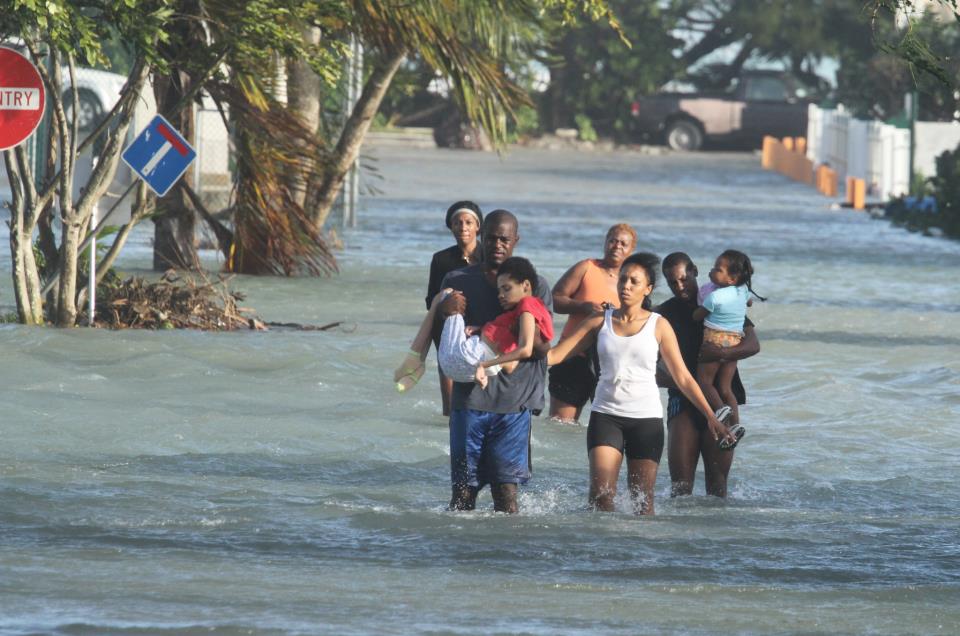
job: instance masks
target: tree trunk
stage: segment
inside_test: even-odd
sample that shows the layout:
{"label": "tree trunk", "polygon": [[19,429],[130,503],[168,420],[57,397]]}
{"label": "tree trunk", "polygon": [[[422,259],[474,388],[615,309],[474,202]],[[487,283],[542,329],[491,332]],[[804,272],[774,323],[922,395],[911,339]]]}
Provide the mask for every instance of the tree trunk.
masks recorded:
{"label": "tree trunk", "polygon": [[31,303],[26,281],[26,268],[24,256],[24,247],[20,232],[11,229],[10,240],[13,264],[13,277],[15,297],[17,308],[18,321],[22,324],[40,324],[42,320],[37,321]]}
{"label": "tree trunk", "polygon": [[[290,60],[288,67],[289,79],[287,83],[288,108],[303,124],[311,133],[316,133],[319,127],[321,111],[321,81],[319,77],[303,59]],[[289,189],[295,201],[302,207],[305,202],[307,191],[307,176],[312,170],[312,166],[307,166],[304,171],[291,164],[286,180]],[[314,46],[319,45],[321,37],[320,28],[308,27],[302,30],[304,42]]]}
{"label": "tree trunk", "polygon": [[77,314],[76,303],[76,290],[78,251],[80,240],[80,226],[64,223],[60,255],[60,283],[57,299],[58,303],[56,324],[61,327],[75,327]]}
{"label": "tree trunk", "polygon": [[[10,227],[9,237],[12,266],[12,279],[19,322],[23,324],[36,324],[35,315],[36,307],[32,305],[28,285],[27,265],[24,256],[26,250],[32,250],[28,233],[26,242],[23,238],[23,228],[25,221],[25,210],[28,205],[29,194],[25,191],[23,178],[32,178],[31,174],[23,175],[17,161],[14,157],[14,150],[3,150],[4,162],[10,186],[12,200],[9,205],[11,214],[9,223]],[[42,315],[39,322],[42,322]]]}
{"label": "tree trunk", "polygon": [[[27,262],[26,253],[30,253],[32,262],[32,245],[28,234],[25,238],[21,229],[23,224],[23,212],[22,208],[12,211],[10,232],[9,236],[13,266],[12,275],[19,322],[23,324],[43,324],[42,308],[39,302],[39,294],[35,294],[31,294],[29,281],[30,277],[29,272],[30,263]],[[34,302],[34,295],[36,295],[36,302]]]}
{"label": "tree trunk", "polygon": [[42,286],[30,234],[22,235],[21,242],[24,246],[23,255],[23,263],[30,309],[29,324],[42,324],[44,320],[41,290]]}
{"label": "tree trunk", "polygon": [[331,159],[318,186],[311,191],[308,200],[311,204],[314,222],[317,228],[322,228],[342,187],[346,175],[359,154],[365,134],[368,130],[394,75],[405,57],[405,51],[399,50],[378,63],[366,83],[359,99],[345,125]]}
{"label": "tree trunk", "polygon": [[[196,216],[189,201],[180,188],[172,188],[167,195],[159,199],[157,209],[162,213],[154,219],[155,227],[153,259],[153,270],[162,271],[172,268],[194,270],[199,269],[199,259],[195,242]],[[179,104],[190,82],[187,73],[179,72],[168,78],[154,78],[158,112],[168,114]],[[178,111],[168,116],[169,121],[192,146],[196,144],[195,113],[193,102],[189,102]],[[189,168],[180,179],[193,187],[193,170]]]}

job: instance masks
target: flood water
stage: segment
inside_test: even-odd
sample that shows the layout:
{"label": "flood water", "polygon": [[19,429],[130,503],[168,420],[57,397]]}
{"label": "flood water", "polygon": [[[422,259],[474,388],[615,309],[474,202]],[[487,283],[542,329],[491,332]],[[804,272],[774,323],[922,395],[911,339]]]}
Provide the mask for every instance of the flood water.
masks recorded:
{"label": "flood water", "polygon": [[[331,279],[238,278],[231,283],[266,321],[345,324],[328,332],[214,333],[69,330],[0,325],[2,416],[0,420],[0,634],[521,634],[792,633],[953,634],[960,632],[960,333],[960,244],[914,235],[854,212],[828,210],[826,198],[759,168],[754,155],[709,153],[694,156],[515,151],[508,155],[374,148],[364,181],[381,192],[364,198],[358,228],[345,231],[340,275]],[[487,492],[474,513],[449,513],[448,430],[440,411],[433,355],[426,378],[407,396],[394,393],[390,377],[421,317],[430,255],[452,243],[442,221],[446,206],[460,198],[474,198],[486,211],[505,206],[521,218],[518,255],[528,256],[552,283],[576,260],[599,255],[605,228],[628,220],[640,230],[640,248],[661,254],[685,249],[705,270],[718,252],[736,246],[754,258],[756,290],[771,299],[751,308],[763,351],[740,365],[749,396],[741,418],[749,432],[736,451],[728,501],[705,497],[699,472],[694,496],[671,501],[665,457],[657,482],[657,517],[635,518],[624,500],[616,514],[587,513],[585,428],[534,421],[534,478],[521,494],[522,515],[495,515]],[[150,262],[150,228],[142,228],[119,264],[123,272],[140,273]],[[0,310],[13,309],[8,248],[0,249]]]}

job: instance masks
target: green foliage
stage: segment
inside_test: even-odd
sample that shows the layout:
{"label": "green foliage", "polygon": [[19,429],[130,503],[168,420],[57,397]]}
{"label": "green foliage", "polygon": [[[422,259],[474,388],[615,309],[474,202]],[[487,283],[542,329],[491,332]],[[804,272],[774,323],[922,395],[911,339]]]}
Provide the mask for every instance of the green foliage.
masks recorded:
{"label": "green foliage", "polygon": [[923,197],[932,194],[930,183],[930,179],[921,172],[917,171],[913,175],[911,182],[909,191],[912,196]]}
{"label": "green foliage", "polygon": [[374,117],[371,126],[371,131],[383,131],[392,128],[388,119],[382,112],[378,112]]}
{"label": "green foliage", "polygon": [[[587,28],[617,41],[622,48],[628,49],[629,45],[609,3],[602,0],[488,0],[484,2],[455,2],[451,0],[426,1],[410,5],[409,16],[398,10],[387,20],[401,22],[394,29],[400,31],[409,51],[408,62],[398,73],[383,105],[388,118],[404,123],[435,126],[456,116],[449,104],[451,99],[463,114],[463,119],[481,124],[495,143],[529,130],[529,124],[518,119],[530,119],[530,111],[521,109],[531,104],[529,94],[533,87],[534,64],[543,68],[544,46],[572,29]],[[427,86],[437,77],[449,80],[450,94],[447,99],[427,90]],[[404,24],[413,20],[423,33],[418,35]]]}
{"label": "green foliage", "polygon": [[[950,69],[949,56],[943,57],[931,43],[928,33],[917,33],[913,27],[919,22],[911,17],[903,28],[896,34],[884,33],[879,29],[875,29],[877,50],[893,54],[909,64],[912,73],[934,79],[944,85],[957,85],[957,75]],[[872,23],[877,26],[878,16],[887,17],[892,14],[898,14],[898,20],[905,16],[915,16],[923,12],[923,21],[938,22],[942,25],[953,24],[960,24],[960,6],[956,0],[935,0],[928,2],[917,0],[872,0]],[[934,17],[937,10],[942,19]]]}
{"label": "green foliage", "polygon": [[608,4],[617,16],[624,35],[632,45],[628,45],[622,36],[604,23],[584,23],[572,29],[560,26],[553,30],[545,61],[550,70],[550,87],[540,98],[541,120],[545,128],[571,127],[577,114],[586,115],[601,135],[627,136],[631,124],[630,103],[638,97],[650,93],[676,75],[680,67],[672,53],[681,43],[671,34],[678,22],[678,14],[656,0],[613,0]]}
{"label": "green foliage", "polygon": [[6,6],[0,13],[0,39],[21,38],[33,47],[42,41],[65,54],[74,55],[80,65],[108,67],[110,63],[105,54],[104,44],[122,40],[131,52],[143,54],[156,64],[161,61],[157,51],[157,44],[167,39],[166,23],[173,14],[172,0],[103,0],[99,2],[84,2],[80,0],[12,0],[12,6]]}
{"label": "green foliage", "polygon": [[598,136],[589,117],[583,114],[577,114],[574,119],[578,130],[578,136],[580,140],[594,142],[598,140]]}
{"label": "green foliage", "polygon": [[914,192],[919,196],[929,194],[937,200],[938,209],[937,213],[926,212],[908,208],[904,198],[895,199],[888,204],[885,216],[896,224],[914,231],[926,232],[935,227],[943,231],[945,235],[960,240],[960,146],[953,151],[944,152],[936,160],[937,171],[935,176],[925,180],[922,190]]}
{"label": "green foliage", "polygon": [[936,160],[937,174],[931,181],[932,194],[938,201],[941,226],[945,233],[956,238],[960,238],[960,145],[955,151],[942,153]]}
{"label": "green foliage", "polygon": [[925,120],[952,120],[960,107],[956,92],[960,86],[956,80],[960,75],[960,58],[956,53],[960,48],[960,22],[943,20],[931,15],[913,21],[905,31],[899,33],[894,27],[892,15],[886,15],[870,24],[861,14],[849,11],[845,14],[837,14],[833,27],[840,46],[838,57],[840,64],[837,75],[838,83],[836,98],[857,116],[889,120],[903,112],[904,95],[915,89],[919,94],[919,118]]}
{"label": "green foliage", "polygon": [[519,137],[535,134],[540,131],[539,113],[533,106],[522,106],[516,110],[516,116],[512,124],[511,131],[513,137],[512,141],[516,141]]}

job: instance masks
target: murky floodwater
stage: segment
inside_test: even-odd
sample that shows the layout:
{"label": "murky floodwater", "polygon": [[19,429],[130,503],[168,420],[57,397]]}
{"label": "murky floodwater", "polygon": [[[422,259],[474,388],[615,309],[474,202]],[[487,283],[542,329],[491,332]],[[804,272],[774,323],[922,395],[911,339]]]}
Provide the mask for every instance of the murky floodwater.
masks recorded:
{"label": "murky floodwater", "polygon": [[[810,190],[759,170],[753,155],[706,154],[692,157],[515,152],[505,159],[466,152],[384,150],[375,150],[381,195],[364,201],[359,229],[346,232],[341,275],[331,280],[237,279],[251,306],[266,320],[323,323],[344,319],[348,328],[329,332],[209,333],[61,330],[0,326],[3,356],[0,431],[0,633],[117,634],[335,634],[956,633],[960,630],[960,363],[959,244],[912,235],[848,211],[832,211]],[[693,497],[670,501],[665,460],[657,483],[658,517],[586,513],[585,429],[534,422],[534,480],[522,493],[520,517],[494,515],[486,493],[476,514],[447,513],[449,448],[432,374],[408,396],[392,392],[390,376],[422,314],[429,256],[451,242],[443,226],[443,211],[459,197],[515,211],[522,221],[517,253],[529,257],[552,282],[574,261],[599,254],[604,228],[623,219],[639,228],[642,248],[662,254],[682,248],[705,266],[728,245],[747,251],[757,265],[756,289],[771,299],[751,309],[764,349],[741,366],[750,397],[742,419],[750,432],[736,453],[729,501],[703,497],[701,474]],[[139,235],[120,266],[131,273],[149,262],[148,234]],[[7,247],[3,240],[0,309],[12,307]]]}

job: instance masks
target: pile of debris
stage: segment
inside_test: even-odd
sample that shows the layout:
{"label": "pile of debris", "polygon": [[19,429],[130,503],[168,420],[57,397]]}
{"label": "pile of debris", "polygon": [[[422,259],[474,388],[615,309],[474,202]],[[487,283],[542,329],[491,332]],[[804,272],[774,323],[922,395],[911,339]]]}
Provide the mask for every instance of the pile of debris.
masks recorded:
{"label": "pile of debris", "polygon": [[215,331],[229,331],[241,329],[266,329],[264,323],[255,317],[245,315],[253,310],[237,306],[244,298],[243,293],[228,290],[228,279],[221,276],[215,282],[204,278],[199,281],[170,269],[156,282],[148,282],[141,278],[134,277],[99,286],[96,316],[96,326],[116,329],[131,328],[156,329],[195,329]]}

